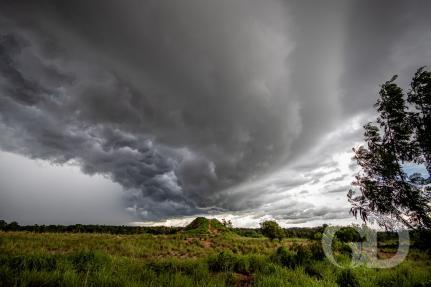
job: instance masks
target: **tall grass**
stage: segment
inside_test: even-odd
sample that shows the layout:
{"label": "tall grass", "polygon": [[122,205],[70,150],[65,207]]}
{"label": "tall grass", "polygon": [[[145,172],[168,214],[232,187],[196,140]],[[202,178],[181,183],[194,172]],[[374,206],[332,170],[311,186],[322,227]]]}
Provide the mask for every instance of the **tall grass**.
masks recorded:
{"label": "tall grass", "polygon": [[378,270],[361,267],[350,270],[337,268],[326,261],[318,244],[307,240],[285,240],[280,243],[261,238],[246,238],[231,234],[190,236],[183,234],[154,236],[150,235],[70,234],[50,233],[40,234],[21,232],[0,232],[0,286],[176,286],[258,286],[262,287],[275,286],[408,286],[414,287],[430,286],[431,276],[431,265],[428,255],[413,250],[408,259],[399,266],[389,269]]}

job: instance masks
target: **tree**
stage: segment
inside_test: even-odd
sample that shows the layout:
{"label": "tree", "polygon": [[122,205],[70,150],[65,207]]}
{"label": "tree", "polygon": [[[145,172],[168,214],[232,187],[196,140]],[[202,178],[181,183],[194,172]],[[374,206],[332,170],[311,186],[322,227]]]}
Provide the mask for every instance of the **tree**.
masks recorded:
{"label": "tree", "polygon": [[227,220],[224,218],[223,217],[222,222],[223,226],[229,229],[232,229],[233,227],[232,221],[231,220]]}
{"label": "tree", "polygon": [[340,241],[345,243],[352,242],[359,242],[361,241],[361,237],[360,235],[355,228],[351,227],[344,227],[342,228],[336,232],[336,236]]}
{"label": "tree", "polygon": [[395,83],[397,76],[383,84],[379,93],[379,98],[375,106],[379,115],[375,124],[371,122],[364,126],[365,131],[364,136],[366,145],[353,150],[355,154],[354,158],[362,169],[356,177],[352,184],[358,188],[356,192],[351,189],[348,194],[349,201],[352,205],[351,212],[355,217],[359,215],[366,222],[370,215],[381,225],[389,229],[393,227],[394,223],[399,223],[412,229],[421,228],[431,229],[430,187],[425,184],[430,180],[420,180],[415,176],[409,178],[402,168],[406,162],[424,163],[430,176],[430,164],[431,110],[431,73],[420,68],[414,76],[406,103],[404,91]]}
{"label": "tree", "polygon": [[6,229],[7,225],[7,222],[3,220],[0,220],[0,230],[2,230],[2,231]]}
{"label": "tree", "polygon": [[284,230],[280,227],[276,221],[265,221],[260,224],[261,228],[261,232],[264,236],[268,237],[271,241],[275,239],[276,238],[280,240],[280,242],[284,236],[285,238],[285,235]]}
{"label": "tree", "polygon": [[7,230],[12,231],[18,231],[20,227],[18,223],[16,221],[12,221],[14,222],[9,223],[7,227]]}
{"label": "tree", "polygon": [[414,112],[410,113],[409,118],[414,130],[415,155],[414,160],[417,163],[424,163],[429,175],[431,175],[431,72],[425,70],[422,66],[415,74],[411,83],[411,89],[408,94],[407,101],[415,110]]}

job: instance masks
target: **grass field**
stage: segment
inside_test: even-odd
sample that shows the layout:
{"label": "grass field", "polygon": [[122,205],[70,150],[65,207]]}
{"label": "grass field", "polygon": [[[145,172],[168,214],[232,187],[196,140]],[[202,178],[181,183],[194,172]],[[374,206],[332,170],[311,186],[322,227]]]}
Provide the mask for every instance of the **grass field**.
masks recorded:
{"label": "grass field", "polygon": [[[20,232],[0,232],[0,286],[191,286],[366,286],[431,286],[431,261],[427,254],[412,249],[407,259],[397,267],[389,269],[371,269],[360,267],[352,269],[343,269],[333,266],[323,257],[318,241],[291,238],[272,242],[265,238],[250,238],[227,232],[207,235],[191,234],[186,232],[170,235],[121,235],[78,233],[42,233]],[[348,255],[339,253],[338,260],[348,260]]]}

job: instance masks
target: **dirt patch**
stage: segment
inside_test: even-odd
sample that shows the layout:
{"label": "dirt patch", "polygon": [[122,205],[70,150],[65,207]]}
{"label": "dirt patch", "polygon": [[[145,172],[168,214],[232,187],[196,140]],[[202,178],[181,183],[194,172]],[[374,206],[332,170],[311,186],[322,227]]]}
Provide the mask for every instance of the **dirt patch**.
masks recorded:
{"label": "dirt patch", "polygon": [[209,240],[206,240],[202,241],[202,246],[205,248],[210,248],[212,244],[213,243]]}
{"label": "dirt patch", "polygon": [[208,223],[208,230],[210,234],[215,234],[215,235],[219,233],[221,231],[216,228],[212,227],[211,222],[210,220]]}
{"label": "dirt patch", "polygon": [[380,259],[388,259],[394,257],[396,253],[390,252],[388,252],[378,251],[377,256]]}

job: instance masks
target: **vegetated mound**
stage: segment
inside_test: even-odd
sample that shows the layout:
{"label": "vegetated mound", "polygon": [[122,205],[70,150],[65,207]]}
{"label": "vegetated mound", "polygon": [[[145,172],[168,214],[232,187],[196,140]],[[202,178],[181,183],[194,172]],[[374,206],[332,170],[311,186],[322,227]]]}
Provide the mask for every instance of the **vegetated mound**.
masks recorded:
{"label": "vegetated mound", "polygon": [[189,224],[184,228],[184,231],[188,233],[195,234],[218,234],[218,233],[227,231],[227,229],[219,220],[215,219],[208,219],[204,217],[198,217],[195,219]]}

